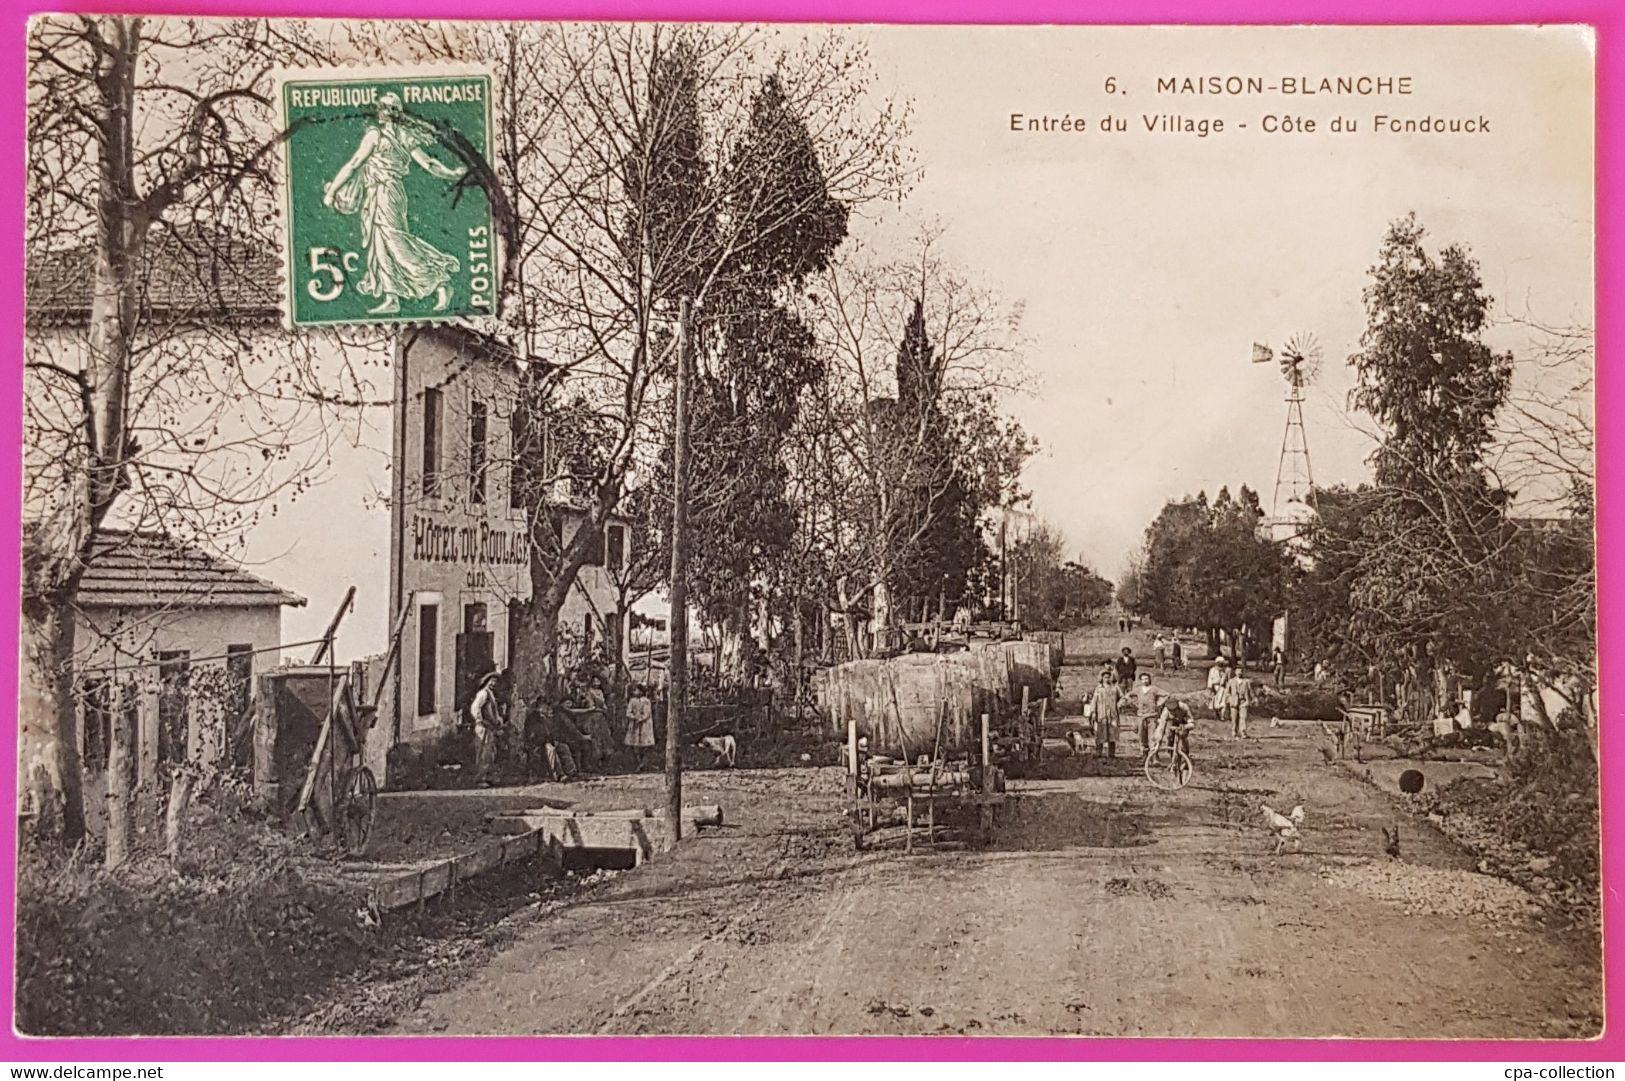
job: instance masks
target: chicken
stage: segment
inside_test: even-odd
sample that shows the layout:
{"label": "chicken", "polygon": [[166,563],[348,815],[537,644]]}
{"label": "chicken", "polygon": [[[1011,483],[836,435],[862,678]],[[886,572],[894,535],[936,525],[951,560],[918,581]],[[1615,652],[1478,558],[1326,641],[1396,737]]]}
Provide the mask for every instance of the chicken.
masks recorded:
{"label": "chicken", "polygon": [[1397,821],[1391,833],[1386,827],[1382,827],[1383,841],[1383,851],[1391,858],[1396,859],[1400,857],[1400,848],[1399,827]]}
{"label": "chicken", "polygon": [[1333,763],[1335,759],[1333,753],[1329,748],[1323,746],[1317,748],[1321,754],[1324,760],[1328,764]]}
{"label": "chicken", "polygon": [[1347,735],[1346,729],[1340,728],[1335,728],[1322,721],[1321,726],[1323,730],[1335,743],[1336,757],[1340,759],[1344,758]]}
{"label": "chicken", "polygon": [[1301,828],[1305,815],[1303,805],[1295,805],[1288,816],[1283,816],[1266,804],[1261,804],[1268,829],[1277,834],[1275,854],[1279,855],[1286,842],[1290,839],[1294,844],[1295,851],[1301,847]]}

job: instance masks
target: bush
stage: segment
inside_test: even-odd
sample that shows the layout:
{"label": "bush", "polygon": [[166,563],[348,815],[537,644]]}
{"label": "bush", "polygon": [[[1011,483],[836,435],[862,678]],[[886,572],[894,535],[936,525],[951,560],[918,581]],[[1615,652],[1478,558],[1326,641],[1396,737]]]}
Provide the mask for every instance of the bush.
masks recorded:
{"label": "bush", "polygon": [[1591,894],[1599,888],[1600,876],[1599,776],[1585,733],[1566,733],[1555,737],[1539,751],[1510,760],[1506,780],[1463,779],[1442,789],[1429,807],[1448,815],[1459,813],[1473,816],[1498,835],[1554,862],[1546,875],[1554,880],[1575,883]]}
{"label": "bush", "polygon": [[1275,717],[1298,720],[1313,720],[1329,723],[1339,723],[1343,718],[1338,697],[1332,691],[1309,688],[1294,688],[1282,693],[1270,687],[1262,687],[1251,711],[1252,715],[1267,719]]}
{"label": "bush", "polygon": [[344,898],[308,884],[292,861],[294,842],[263,824],[228,817],[214,808],[202,808],[190,820],[178,866],[150,855],[112,873],[99,866],[88,847],[70,857],[32,849],[22,852],[18,870],[17,945],[17,1027],[32,1035],[220,1034],[248,1032],[267,1019],[299,1013],[331,977],[352,968],[369,945]]}

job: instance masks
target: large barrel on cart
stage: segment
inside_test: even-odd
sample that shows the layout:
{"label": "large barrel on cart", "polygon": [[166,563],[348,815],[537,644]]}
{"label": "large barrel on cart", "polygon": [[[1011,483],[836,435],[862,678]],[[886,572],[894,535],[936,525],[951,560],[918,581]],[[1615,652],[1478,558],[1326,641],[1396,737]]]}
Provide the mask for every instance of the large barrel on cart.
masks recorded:
{"label": "large barrel on cart", "polygon": [[819,710],[833,734],[845,737],[849,721],[855,721],[859,735],[867,738],[869,752],[912,760],[922,755],[951,754],[973,749],[980,740],[979,718],[984,712],[996,718],[1010,705],[1020,701],[1025,687],[1031,700],[1049,697],[1054,688],[1053,651],[1049,643],[1034,641],[992,642],[959,652],[906,654],[886,659],[857,660],[838,665],[815,675],[814,688]]}

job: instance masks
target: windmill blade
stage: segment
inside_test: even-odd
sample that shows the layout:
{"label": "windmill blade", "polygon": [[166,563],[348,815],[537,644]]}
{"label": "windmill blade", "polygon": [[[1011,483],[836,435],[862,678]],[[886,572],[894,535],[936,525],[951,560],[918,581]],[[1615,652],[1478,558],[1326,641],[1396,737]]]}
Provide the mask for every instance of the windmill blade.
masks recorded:
{"label": "windmill blade", "polygon": [[1312,383],[1319,373],[1321,357],[1321,348],[1317,338],[1313,334],[1305,332],[1293,335],[1283,348],[1281,366],[1282,374],[1292,386],[1301,387]]}

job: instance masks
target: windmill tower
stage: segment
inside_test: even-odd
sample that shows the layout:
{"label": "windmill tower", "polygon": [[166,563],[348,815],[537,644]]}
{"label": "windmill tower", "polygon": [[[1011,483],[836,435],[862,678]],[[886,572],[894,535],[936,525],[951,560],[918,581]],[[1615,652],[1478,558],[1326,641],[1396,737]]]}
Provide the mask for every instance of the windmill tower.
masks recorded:
{"label": "windmill tower", "polygon": [[1268,523],[1275,539],[1290,541],[1298,535],[1305,521],[1314,514],[1307,501],[1313,486],[1312,468],[1302,410],[1304,388],[1313,383],[1319,371],[1321,356],[1320,344],[1312,334],[1301,333],[1289,338],[1277,357],[1269,347],[1255,344],[1253,359],[1257,364],[1277,360],[1285,386],[1286,419],[1270,516]]}

